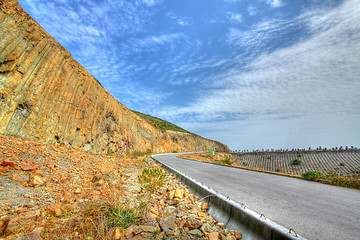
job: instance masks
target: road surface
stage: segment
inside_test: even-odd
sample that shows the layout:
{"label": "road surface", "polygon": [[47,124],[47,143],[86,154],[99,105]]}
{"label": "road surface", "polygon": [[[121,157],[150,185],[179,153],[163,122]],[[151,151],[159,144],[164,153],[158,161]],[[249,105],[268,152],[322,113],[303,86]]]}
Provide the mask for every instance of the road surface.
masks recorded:
{"label": "road surface", "polygon": [[178,154],[169,154],[165,155],[155,155],[153,157],[171,167],[180,171],[239,203],[243,203],[250,209],[256,212],[265,214],[265,216],[275,222],[288,228],[293,228],[301,235],[308,239],[330,240],[347,239],[360,239],[360,191],[356,190],[322,184],[289,177],[275,175],[229,167],[182,159],[175,156]]}

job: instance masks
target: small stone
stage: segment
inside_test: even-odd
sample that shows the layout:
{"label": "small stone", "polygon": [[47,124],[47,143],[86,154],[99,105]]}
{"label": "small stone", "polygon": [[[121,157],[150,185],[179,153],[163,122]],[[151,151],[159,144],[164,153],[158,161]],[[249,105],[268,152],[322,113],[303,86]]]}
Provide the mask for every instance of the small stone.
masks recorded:
{"label": "small stone", "polygon": [[164,209],[166,205],[165,204],[164,200],[162,198],[159,202],[159,207],[162,209]]}
{"label": "small stone", "polygon": [[55,205],[50,205],[52,206],[48,206],[46,209],[47,212],[52,215],[58,217],[60,216],[62,212],[59,206]]}
{"label": "small stone", "polygon": [[184,189],[182,188],[177,188],[175,192],[174,197],[175,198],[183,199],[184,197]]}
{"label": "small stone", "polygon": [[167,206],[163,209],[163,213],[166,215],[167,214],[171,214],[175,212],[176,208],[177,207],[171,206]]}
{"label": "small stone", "polygon": [[188,232],[188,233],[196,237],[202,237],[203,236],[202,232],[198,229],[193,229]]}
{"label": "small stone", "polygon": [[38,175],[32,175],[29,180],[29,186],[31,186],[35,187],[45,185],[46,181],[46,179]]}
{"label": "small stone", "polygon": [[223,229],[225,228],[225,224],[223,223],[217,223],[218,226]]}
{"label": "small stone", "polygon": [[196,229],[202,226],[203,223],[201,221],[191,217],[192,218],[187,219],[187,227],[189,227],[189,229]]}
{"label": "small stone", "polygon": [[37,169],[37,171],[36,169],[34,173],[38,175],[43,176],[44,174],[44,172],[40,170]]}
{"label": "small stone", "polygon": [[27,182],[25,181],[27,180],[22,177],[16,174],[13,174],[12,179],[13,181],[17,182],[21,182],[22,183]]}
{"label": "small stone", "polygon": [[209,224],[208,223],[204,223],[201,227],[200,230],[203,232],[209,232],[209,233],[214,231],[213,227]]}
{"label": "small stone", "polygon": [[82,192],[81,188],[77,188],[74,192],[76,194],[80,194]]}
{"label": "small stone", "polygon": [[171,190],[169,193],[168,197],[170,197],[167,199],[172,200],[173,199],[175,194],[175,190]]}
{"label": "small stone", "polygon": [[105,180],[104,179],[100,179],[98,182],[99,185],[103,185],[105,182]]}
{"label": "small stone", "polygon": [[121,227],[116,227],[113,231],[113,239],[118,240],[122,239],[120,238],[124,236],[124,229]]}
{"label": "small stone", "polygon": [[232,235],[228,235],[226,238],[226,240],[236,240],[236,237]]}
{"label": "small stone", "polygon": [[146,223],[152,223],[156,222],[156,217],[155,215],[148,211],[147,210],[144,214],[144,219]]}
{"label": "small stone", "polygon": [[167,234],[169,235],[172,234],[172,231],[176,231],[177,229],[176,220],[176,216],[174,215],[169,215],[160,219],[160,226],[163,231]]}
{"label": "small stone", "polygon": [[32,240],[42,240],[41,236],[40,236],[39,232],[35,231],[33,231],[27,234],[25,235],[27,236],[23,235],[23,236],[17,239],[21,240],[23,239]]}
{"label": "small stone", "polygon": [[201,210],[205,211],[209,209],[209,204],[207,203],[202,203],[201,208]]}
{"label": "small stone", "polygon": [[218,232],[213,232],[209,234],[209,240],[220,240],[220,233]]}
{"label": "small stone", "polygon": [[142,231],[140,227],[135,225],[131,225],[130,227],[126,229],[125,236],[127,239],[131,239],[136,235],[140,233]]}
{"label": "small stone", "polygon": [[241,239],[242,238],[242,234],[239,232],[235,230],[232,230],[230,233],[237,239]]}
{"label": "small stone", "polygon": [[183,228],[186,222],[186,220],[181,218],[182,219],[177,218],[175,222],[176,222],[177,226],[181,229]]}
{"label": "small stone", "polygon": [[162,232],[160,233],[156,236],[156,240],[166,239],[165,238],[165,234],[166,233]]}
{"label": "small stone", "polygon": [[1,165],[5,167],[8,166],[12,167],[10,168],[15,168],[16,166],[16,164],[12,162],[10,162],[3,160],[2,164]]}
{"label": "small stone", "polygon": [[152,239],[153,235],[152,233],[148,232],[142,232],[141,234],[137,236],[134,238],[131,239],[138,239],[136,237],[141,236],[141,238],[138,238],[139,240],[142,239],[146,240],[144,239],[148,240],[146,239]]}
{"label": "small stone", "polygon": [[198,217],[201,217],[202,218],[206,216],[206,213],[204,212],[199,212],[197,213]]}
{"label": "small stone", "polygon": [[31,162],[25,162],[21,163],[20,168],[24,171],[30,171],[34,170],[38,168],[38,166],[37,162],[33,162],[35,161]]}
{"label": "small stone", "polygon": [[146,226],[140,226],[140,228],[141,228],[143,232],[147,232],[154,233],[158,232],[161,230],[157,227],[149,226],[144,225]]}
{"label": "small stone", "polygon": [[93,195],[98,196],[102,193],[101,192],[96,190],[91,190],[87,193],[90,195]]}

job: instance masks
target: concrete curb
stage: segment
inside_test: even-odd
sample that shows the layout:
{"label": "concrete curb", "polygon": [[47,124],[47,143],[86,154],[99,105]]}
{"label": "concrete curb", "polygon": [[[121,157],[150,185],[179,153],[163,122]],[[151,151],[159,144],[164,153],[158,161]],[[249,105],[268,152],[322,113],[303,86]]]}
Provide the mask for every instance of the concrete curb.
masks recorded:
{"label": "concrete curb", "polygon": [[306,239],[298,234],[297,237],[293,230],[290,234],[288,229],[268,219],[263,215],[257,213],[221,194],[215,191],[203,184],[181,172],[168,166],[167,164],[156,159],[156,155],[167,155],[165,154],[155,154],[150,156],[156,161],[163,165],[163,167],[176,176],[182,183],[186,185],[190,191],[199,197],[210,206],[208,212],[219,222],[225,223],[228,230],[237,230],[243,234],[242,240],[251,240],[256,239],[273,240],[287,239],[296,240],[304,240]]}

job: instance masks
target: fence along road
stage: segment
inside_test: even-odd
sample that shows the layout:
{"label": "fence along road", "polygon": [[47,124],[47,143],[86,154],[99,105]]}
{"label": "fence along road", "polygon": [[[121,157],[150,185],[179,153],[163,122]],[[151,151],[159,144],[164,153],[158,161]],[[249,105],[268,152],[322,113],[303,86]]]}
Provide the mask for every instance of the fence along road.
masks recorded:
{"label": "fence along road", "polygon": [[250,209],[256,212],[264,214],[268,218],[284,227],[296,229],[296,232],[308,239],[335,239],[360,239],[360,191],[292,178],[217,165],[177,158],[175,154],[153,156],[159,161],[165,163],[169,166],[180,171],[224,195],[239,203],[243,203]]}

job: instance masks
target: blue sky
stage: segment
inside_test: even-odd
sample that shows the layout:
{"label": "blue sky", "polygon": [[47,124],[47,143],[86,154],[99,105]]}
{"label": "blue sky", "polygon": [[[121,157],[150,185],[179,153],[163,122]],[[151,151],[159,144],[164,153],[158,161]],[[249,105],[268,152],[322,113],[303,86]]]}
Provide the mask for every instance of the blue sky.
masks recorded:
{"label": "blue sky", "polygon": [[18,0],[26,11],[61,44],[71,52],[73,58],[79,62],[97,79],[101,82],[105,89],[128,108],[165,119],[199,135],[225,143],[232,149],[293,148],[347,146],[360,146],[360,12],[358,0],[295,0],[85,0]]}

